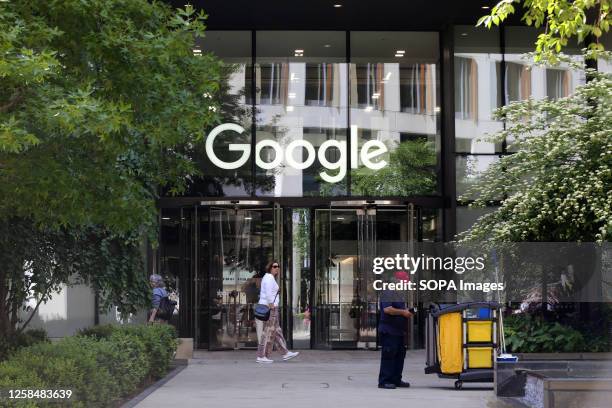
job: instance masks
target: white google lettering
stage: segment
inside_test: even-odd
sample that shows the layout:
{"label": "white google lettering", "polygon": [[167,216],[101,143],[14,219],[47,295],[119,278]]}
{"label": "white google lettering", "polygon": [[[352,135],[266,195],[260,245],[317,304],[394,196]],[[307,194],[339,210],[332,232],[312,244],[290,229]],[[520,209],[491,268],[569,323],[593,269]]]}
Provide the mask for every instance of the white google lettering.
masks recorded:
{"label": "white google lettering", "polygon": [[[324,170],[319,174],[324,181],[331,183],[339,182],[346,176],[347,166],[346,154],[348,149],[346,141],[328,140],[322,143],[317,153],[313,145],[308,140],[295,140],[289,143],[284,151],[280,144],[276,141],[267,139],[258,142],[255,147],[255,156],[256,165],[265,170],[274,169],[284,161],[288,166],[297,170],[302,170],[311,166],[317,157],[322,166],[328,170],[337,170],[333,176]],[[250,154],[250,144],[229,144],[227,148],[231,151],[241,151],[242,155],[238,160],[231,162],[226,162],[220,159],[214,152],[214,140],[222,131],[233,131],[239,134],[244,133],[244,128],[236,124],[223,124],[216,127],[208,134],[205,144],[206,154],[214,165],[220,168],[229,170],[236,169],[242,166],[248,161]],[[351,168],[358,168],[358,157],[366,168],[378,171],[387,165],[387,161],[383,160],[373,161],[373,159],[386,153],[388,147],[380,140],[370,140],[364,143],[360,153],[358,147],[357,126],[351,126],[350,138],[351,142]],[[274,150],[274,158],[271,162],[264,161],[261,157],[261,152],[266,146]],[[329,161],[326,156],[326,151],[331,148],[336,148],[339,152],[339,156],[336,162]],[[294,152],[301,147],[305,149],[305,158],[300,162],[294,158]]]}
{"label": "white google lettering", "polygon": [[220,168],[230,170],[239,168],[247,162],[250,152],[250,146],[247,144],[230,144],[227,148],[231,151],[242,151],[243,153],[240,159],[231,163],[225,162],[219,159],[215,154],[213,146],[216,136],[220,133],[226,130],[231,130],[240,134],[244,132],[244,128],[236,124],[222,124],[213,129],[206,138],[205,147],[206,154],[214,165]]}

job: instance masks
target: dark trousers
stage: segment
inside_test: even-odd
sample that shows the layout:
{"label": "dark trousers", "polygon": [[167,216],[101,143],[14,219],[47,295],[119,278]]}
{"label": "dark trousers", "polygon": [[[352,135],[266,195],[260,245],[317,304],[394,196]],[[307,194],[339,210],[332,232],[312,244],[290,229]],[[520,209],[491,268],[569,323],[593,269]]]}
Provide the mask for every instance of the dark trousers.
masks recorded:
{"label": "dark trousers", "polygon": [[401,382],[406,350],[404,343],[404,336],[391,335],[384,333],[379,334],[380,343],[382,348],[380,369],[378,383],[379,385],[386,384],[393,384],[397,385]]}

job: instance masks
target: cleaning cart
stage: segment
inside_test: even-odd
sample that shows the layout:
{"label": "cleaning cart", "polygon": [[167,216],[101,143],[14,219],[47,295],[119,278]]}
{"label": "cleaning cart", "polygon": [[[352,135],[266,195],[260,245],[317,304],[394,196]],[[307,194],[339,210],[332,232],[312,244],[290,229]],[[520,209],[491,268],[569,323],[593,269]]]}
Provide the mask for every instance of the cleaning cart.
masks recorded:
{"label": "cleaning cart", "polygon": [[461,389],[464,382],[494,382],[494,361],[498,353],[498,341],[501,337],[500,306],[499,302],[470,302],[458,304],[431,304],[426,323],[426,347],[427,357],[425,373],[429,374],[436,373],[441,378],[455,379],[455,389]]}

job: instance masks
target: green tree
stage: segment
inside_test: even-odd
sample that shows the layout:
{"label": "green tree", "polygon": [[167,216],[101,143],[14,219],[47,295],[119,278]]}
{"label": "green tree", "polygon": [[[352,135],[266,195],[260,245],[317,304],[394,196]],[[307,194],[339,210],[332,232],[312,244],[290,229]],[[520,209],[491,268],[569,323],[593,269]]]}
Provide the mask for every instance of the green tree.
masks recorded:
{"label": "green tree", "polygon": [[[13,330],[16,324],[7,299],[23,297],[31,287],[28,273],[42,271],[36,279],[50,278],[47,284],[36,285],[39,297],[49,298],[39,288],[53,288],[71,272],[78,272],[97,281],[93,286],[113,289],[114,298],[125,304],[143,302],[144,297],[127,293],[133,288],[144,291],[142,268],[136,268],[134,261],[138,241],[147,236],[154,240],[157,229],[156,200],[161,189],[175,193],[183,191],[188,176],[198,173],[189,149],[202,140],[204,129],[219,122],[219,80],[223,71],[221,63],[212,55],[193,52],[196,37],[204,35],[206,16],[189,6],[175,10],[160,1],[134,0],[86,0],[12,1],[0,0],[0,220],[3,255],[8,256],[20,242],[33,252],[20,252],[11,263],[0,266],[0,305],[0,331]],[[97,269],[81,261],[77,269],[72,259],[84,253],[99,261]],[[45,250],[56,263],[45,260]],[[28,245],[28,239],[45,243]],[[37,270],[33,260],[44,265]],[[114,249],[106,252],[104,242]]]}
{"label": "green tree", "polygon": [[424,194],[433,194],[436,190],[437,182],[435,170],[436,160],[436,153],[433,144],[425,140],[409,140],[398,144],[389,154],[388,165],[379,170],[373,170],[363,167],[351,171],[352,194],[366,196],[387,195],[406,196]]}
{"label": "green tree", "polygon": [[484,25],[488,28],[500,24],[516,11],[518,5],[523,11],[521,19],[526,25],[544,29],[536,41],[535,56],[535,61],[544,61],[557,62],[557,56],[568,43],[570,39],[575,39],[595,52],[605,50],[600,40],[603,34],[608,32],[612,23],[612,1],[608,0],[501,0],[491,10],[490,14],[479,19],[477,25]]}
{"label": "green tree", "polygon": [[481,217],[470,230],[459,236],[464,241],[511,242],[515,241],[574,242],[596,242],[609,241],[612,237],[612,121],[612,75],[588,69],[586,74],[592,79],[584,85],[578,87],[573,95],[556,100],[529,100],[511,103],[495,112],[497,119],[506,121],[506,129],[495,135],[494,140],[514,140],[512,148],[516,153],[503,157],[484,172],[477,183],[467,191],[466,197],[478,196],[474,204],[480,207],[503,196],[499,209]]}

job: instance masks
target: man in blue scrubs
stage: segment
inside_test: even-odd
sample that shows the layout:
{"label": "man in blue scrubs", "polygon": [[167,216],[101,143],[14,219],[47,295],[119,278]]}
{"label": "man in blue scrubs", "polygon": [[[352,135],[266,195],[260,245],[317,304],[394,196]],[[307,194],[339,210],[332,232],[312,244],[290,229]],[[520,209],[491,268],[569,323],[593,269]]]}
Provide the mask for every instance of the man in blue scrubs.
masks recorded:
{"label": "man in blue scrubs", "polygon": [[[400,292],[394,294],[387,292],[381,295],[380,300],[380,306],[381,314],[379,324],[379,337],[381,348],[382,348],[380,369],[378,383],[378,388],[389,389],[394,389],[398,387],[408,388],[411,385],[407,382],[402,381],[402,375],[406,351],[404,338],[407,330],[408,322],[408,318],[414,315],[406,307],[406,303],[397,301],[400,296]],[[397,281],[404,280],[410,280],[407,272],[399,271],[394,274]]]}

